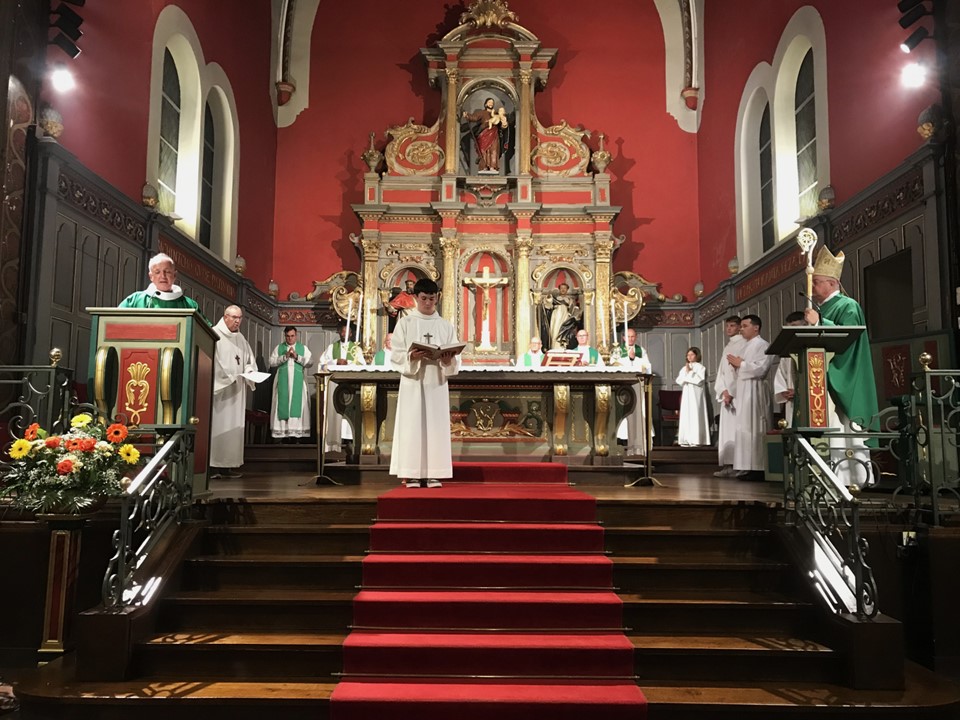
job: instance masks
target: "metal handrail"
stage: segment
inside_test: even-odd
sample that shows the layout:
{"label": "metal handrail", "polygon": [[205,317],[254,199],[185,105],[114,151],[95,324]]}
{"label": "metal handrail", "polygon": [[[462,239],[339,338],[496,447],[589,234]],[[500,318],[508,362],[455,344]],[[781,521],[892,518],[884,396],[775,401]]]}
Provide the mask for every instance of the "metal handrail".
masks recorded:
{"label": "metal handrail", "polygon": [[55,365],[14,365],[0,366],[0,418],[6,421],[9,437],[0,441],[2,442],[19,438],[30,424],[37,423],[51,434],[64,432],[68,427],[72,396],[73,370]]}
{"label": "metal handrail", "polygon": [[120,525],[113,535],[113,554],[108,563],[102,586],[102,601],[106,608],[117,610],[147,604],[163,578],[156,576],[144,580],[137,577],[137,573],[160,543],[166,531],[185,517],[192,500],[192,464],[195,429],[191,426],[155,427],[160,448],[150,461],[126,486],[122,495]]}

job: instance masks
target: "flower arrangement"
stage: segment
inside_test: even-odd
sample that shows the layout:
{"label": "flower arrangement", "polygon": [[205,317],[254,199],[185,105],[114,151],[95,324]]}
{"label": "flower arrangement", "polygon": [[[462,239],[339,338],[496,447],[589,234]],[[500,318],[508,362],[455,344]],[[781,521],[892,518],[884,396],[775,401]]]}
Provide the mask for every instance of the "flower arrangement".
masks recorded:
{"label": "flower arrangement", "polygon": [[51,435],[34,422],[25,430],[22,438],[16,439],[7,451],[12,461],[0,482],[0,497],[12,497],[14,506],[37,512],[79,513],[92,508],[101,498],[119,494],[122,489],[121,480],[139,463],[140,453],[132,444],[126,442],[129,432],[125,424],[116,422],[109,425],[95,421],[90,414],[82,413],[72,417],[70,430],[62,435]]}

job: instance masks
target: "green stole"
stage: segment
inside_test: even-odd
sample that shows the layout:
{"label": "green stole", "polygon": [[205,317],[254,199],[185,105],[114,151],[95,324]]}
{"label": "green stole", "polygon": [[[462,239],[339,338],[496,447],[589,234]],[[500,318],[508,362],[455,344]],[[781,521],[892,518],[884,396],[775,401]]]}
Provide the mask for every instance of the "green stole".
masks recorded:
{"label": "green stole", "polygon": [[[302,412],[304,379],[303,368],[299,363],[294,362],[294,384],[291,395],[289,384],[289,374],[286,370],[286,362],[277,371],[277,418],[285,421],[291,418],[300,418]],[[304,344],[297,342],[294,347],[299,357],[304,355]],[[278,355],[285,356],[287,343],[281,343],[277,349]]]}
{"label": "green stole", "polygon": [[[620,358],[628,358],[628,351],[627,347],[623,344],[621,344],[618,349],[620,350]],[[634,345],[635,355],[638,358],[642,358],[643,354],[642,347],[638,345]]]}
{"label": "green stole", "polygon": [[332,357],[333,360],[344,359],[350,363],[354,362],[351,356],[353,348],[358,344],[352,341],[344,343],[338,340],[333,344]]}
{"label": "green stole", "polygon": [[[528,367],[534,366],[533,359],[531,352],[527,351],[523,357],[523,366]],[[540,362],[535,365],[537,366],[542,365],[543,355],[541,354]]]}
{"label": "green stole", "polygon": [[375,366],[384,366],[387,364],[386,359],[386,351],[382,349],[375,354],[373,364]]}
{"label": "green stole", "polygon": [[588,350],[588,354],[589,362],[588,364],[593,365],[599,363],[599,354],[595,347],[590,346]]}

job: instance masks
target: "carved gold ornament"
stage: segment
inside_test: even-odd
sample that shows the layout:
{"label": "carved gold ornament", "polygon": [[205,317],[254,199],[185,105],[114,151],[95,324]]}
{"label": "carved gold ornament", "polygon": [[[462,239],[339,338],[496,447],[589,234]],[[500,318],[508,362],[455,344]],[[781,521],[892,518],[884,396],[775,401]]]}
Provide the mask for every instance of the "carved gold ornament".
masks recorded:
{"label": "carved gold ornament", "polygon": [[331,292],[331,302],[337,315],[354,323],[361,313],[363,298],[363,287],[358,285],[352,291],[348,291],[347,286],[339,286],[334,288]]}
{"label": "carved gold ornament", "polygon": [[439,118],[432,127],[415,124],[412,116],[405,125],[392,127],[385,132],[386,136],[392,138],[385,149],[385,157],[388,169],[393,174],[407,176],[424,176],[437,175],[444,162],[444,152],[436,142],[439,129]]}
{"label": "carved gold ornament", "polygon": [[512,22],[518,22],[518,16],[508,8],[507,3],[502,0],[478,0],[461,15],[460,23],[472,25],[477,28],[501,28]]}
{"label": "carved gold ornament", "polygon": [[564,119],[560,124],[544,128],[537,120],[537,135],[538,143],[531,156],[533,173],[539,176],[569,177],[584,174],[591,155],[590,150],[583,141],[583,137],[590,137],[590,132],[583,128],[571,128]]}
{"label": "carved gold ornament", "polygon": [[125,385],[125,400],[124,411],[129,414],[130,425],[140,425],[140,415],[148,409],[147,399],[150,389],[150,384],[145,380],[150,371],[150,366],[142,362],[137,362],[129,364],[127,371],[129,378]]}

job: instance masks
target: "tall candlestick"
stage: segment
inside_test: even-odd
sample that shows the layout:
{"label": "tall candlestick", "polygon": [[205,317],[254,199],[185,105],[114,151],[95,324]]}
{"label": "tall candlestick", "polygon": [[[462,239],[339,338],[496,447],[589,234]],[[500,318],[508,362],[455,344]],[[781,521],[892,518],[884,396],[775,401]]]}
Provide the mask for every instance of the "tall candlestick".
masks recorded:
{"label": "tall candlestick", "polygon": [[601,312],[600,315],[600,338],[604,341],[608,341],[609,337],[607,333],[607,329],[605,319],[605,313]]}
{"label": "tall candlestick", "polygon": [[[346,331],[344,337],[347,347],[349,347],[350,337],[350,326],[352,313],[353,301],[352,296],[349,301],[347,318],[346,327]],[[343,351],[346,352],[345,348]]]}
{"label": "tall candlestick", "polygon": [[358,301],[358,316],[355,328],[355,342],[359,344],[360,340],[360,334],[363,317],[363,297],[362,292]]}
{"label": "tall candlestick", "polygon": [[611,312],[610,340],[611,347],[612,346],[616,345],[615,339],[616,329],[615,306],[615,299],[611,298],[610,302]]}
{"label": "tall candlestick", "polygon": [[627,302],[625,299],[623,302],[623,309],[624,319],[623,323],[624,331],[624,335],[623,337],[625,346],[626,348],[627,338],[628,321],[627,314]]}

